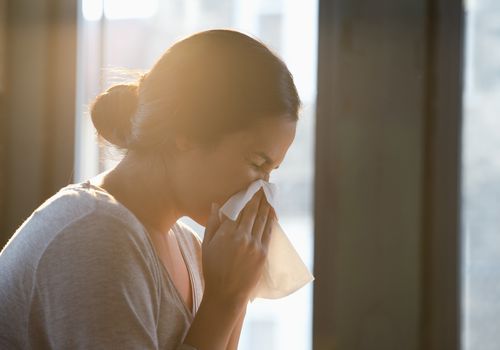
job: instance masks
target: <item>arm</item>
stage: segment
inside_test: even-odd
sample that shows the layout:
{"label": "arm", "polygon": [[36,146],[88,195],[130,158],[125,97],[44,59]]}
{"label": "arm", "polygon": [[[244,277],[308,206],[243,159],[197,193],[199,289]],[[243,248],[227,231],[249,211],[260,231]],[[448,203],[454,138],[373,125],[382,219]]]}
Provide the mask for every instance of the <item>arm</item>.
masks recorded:
{"label": "arm", "polygon": [[246,307],[245,307],[240,315],[238,320],[232,331],[229,341],[228,345],[225,350],[237,350],[238,348],[238,344],[242,328],[243,323],[246,313]]}
{"label": "arm", "polygon": [[205,294],[191,326],[183,342],[183,343],[191,346],[199,350],[217,350],[224,349],[232,337],[231,333],[237,322],[245,307],[245,303],[241,302],[232,304],[221,302],[216,298],[211,298]]}
{"label": "arm", "polygon": [[[237,346],[246,307],[251,290],[256,284],[264,266],[269,239],[274,218],[269,215],[269,207],[259,205],[262,194],[254,196],[244,209],[240,221],[225,220],[219,225],[217,206],[212,206],[212,210],[208,221],[202,246],[203,270],[205,281],[204,295],[200,307],[183,343],[192,346],[199,350],[219,350]],[[257,242],[256,237],[261,240],[259,232],[263,234],[262,242]],[[252,235],[255,230],[256,234]]]}

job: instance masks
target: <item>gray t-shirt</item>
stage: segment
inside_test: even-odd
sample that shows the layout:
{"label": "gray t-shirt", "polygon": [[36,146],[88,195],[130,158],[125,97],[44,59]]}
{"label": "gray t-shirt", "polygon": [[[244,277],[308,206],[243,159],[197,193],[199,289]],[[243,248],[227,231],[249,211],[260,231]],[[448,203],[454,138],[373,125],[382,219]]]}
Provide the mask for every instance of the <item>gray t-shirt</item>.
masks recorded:
{"label": "gray t-shirt", "polygon": [[0,349],[183,349],[182,341],[187,333],[200,304],[204,286],[201,265],[201,240],[193,230],[179,221],[172,227],[187,265],[192,285],[193,311],[188,309],[156,252],[145,228],[129,210],[100,188],[85,182],[67,186],[45,202],[24,222],[0,253]]}

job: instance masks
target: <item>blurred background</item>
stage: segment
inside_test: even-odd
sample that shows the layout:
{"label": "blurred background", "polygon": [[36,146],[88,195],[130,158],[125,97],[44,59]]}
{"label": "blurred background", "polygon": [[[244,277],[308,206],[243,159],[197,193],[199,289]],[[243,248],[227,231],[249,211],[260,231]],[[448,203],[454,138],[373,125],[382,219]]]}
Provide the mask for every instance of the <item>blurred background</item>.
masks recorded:
{"label": "blurred background", "polygon": [[[256,300],[249,308],[240,339],[240,349],[347,349],[496,350],[500,341],[500,107],[500,2],[493,0],[386,0],[380,3],[353,0],[0,0],[0,242],[2,246],[35,208],[66,184],[83,181],[119,162],[121,154],[98,144],[87,108],[95,96],[117,82],[131,81],[147,70],[173,42],[197,31],[212,28],[232,28],[258,37],[283,58],[293,75],[303,104],[295,140],[282,166],[270,178],[279,186],[279,213],[282,227],[317,280],[287,298],[272,301]],[[203,237],[203,228],[187,218],[182,218]]]}

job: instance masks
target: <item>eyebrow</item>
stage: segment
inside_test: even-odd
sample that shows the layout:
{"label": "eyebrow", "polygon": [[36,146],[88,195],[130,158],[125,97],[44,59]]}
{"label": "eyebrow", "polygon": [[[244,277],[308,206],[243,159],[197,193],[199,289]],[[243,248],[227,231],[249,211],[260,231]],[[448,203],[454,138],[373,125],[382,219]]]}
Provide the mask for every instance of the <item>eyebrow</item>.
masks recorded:
{"label": "eyebrow", "polygon": [[[267,164],[272,164],[273,162],[273,161],[268,155],[263,152],[253,152],[257,155],[263,158]],[[279,167],[279,165],[274,168],[276,169],[280,168]]]}

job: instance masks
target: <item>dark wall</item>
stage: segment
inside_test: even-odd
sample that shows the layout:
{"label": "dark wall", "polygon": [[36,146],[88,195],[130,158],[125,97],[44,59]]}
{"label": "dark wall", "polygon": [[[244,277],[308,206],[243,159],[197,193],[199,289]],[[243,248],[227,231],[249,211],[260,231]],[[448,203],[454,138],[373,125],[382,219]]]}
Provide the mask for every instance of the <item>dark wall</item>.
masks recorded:
{"label": "dark wall", "polygon": [[383,0],[379,1],[351,0],[320,0],[315,210],[314,349],[406,349],[459,349],[459,175],[461,107],[461,63],[462,17],[460,1]]}
{"label": "dark wall", "polygon": [[4,56],[5,88],[2,98],[2,144],[4,153],[2,159],[2,178],[4,186],[0,187],[1,202],[1,240],[2,245],[29,214],[48,197],[70,181],[72,177],[74,144],[75,79],[76,57],[76,1],[52,0],[31,1],[27,0],[8,1],[4,15],[6,32],[5,52]]}
{"label": "dark wall", "polygon": [[[6,124],[5,101],[5,81],[6,37],[6,32],[7,28],[6,21],[6,0],[0,0],[0,223],[5,222],[5,215],[6,205],[4,197],[6,190],[6,171],[5,167],[6,155]],[[0,228],[0,232],[3,232],[3,223]],[[0,234],[0,245],[3,237]]]}

